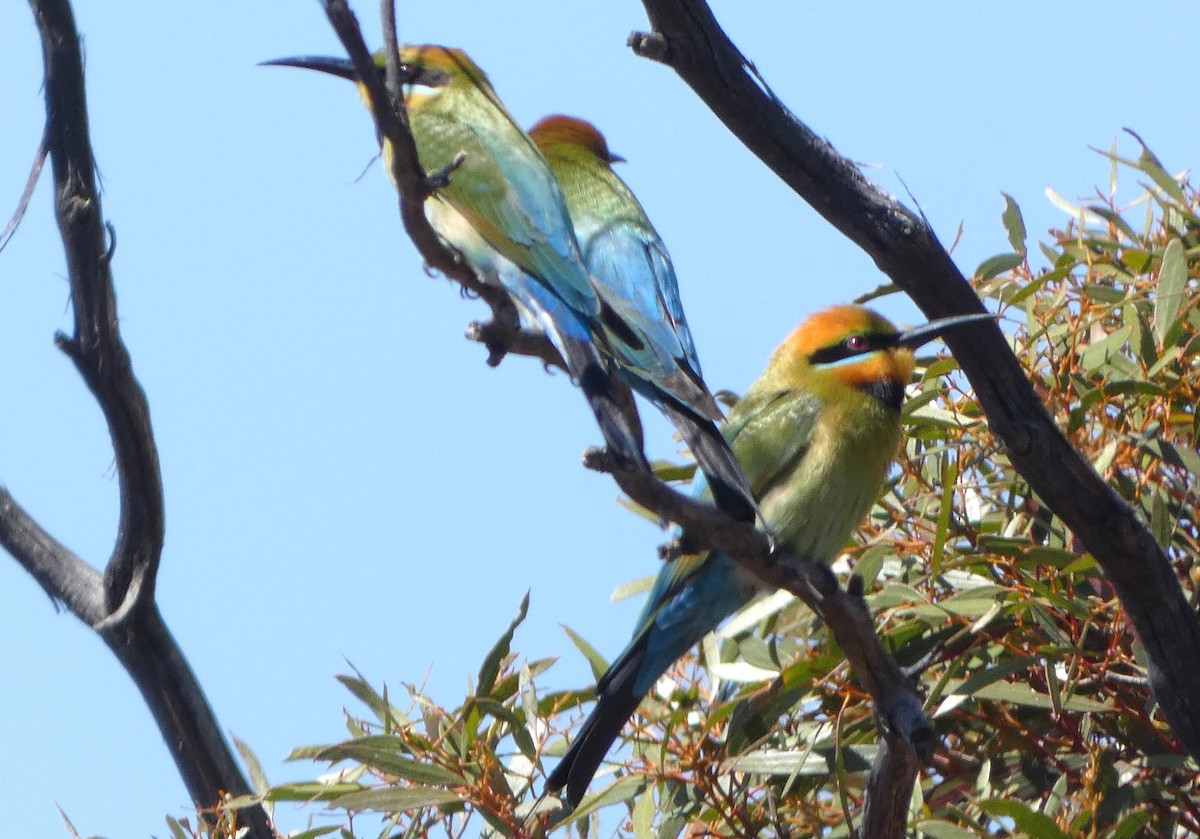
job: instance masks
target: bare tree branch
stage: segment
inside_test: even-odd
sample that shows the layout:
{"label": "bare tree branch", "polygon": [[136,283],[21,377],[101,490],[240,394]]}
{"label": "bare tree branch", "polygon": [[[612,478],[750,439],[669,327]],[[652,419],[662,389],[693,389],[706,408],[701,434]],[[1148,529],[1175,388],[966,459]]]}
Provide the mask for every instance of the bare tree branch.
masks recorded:
{"label": "bare tree branch", "polygon": [[[154,596],[164,537],[164,505],[160,469],[146,398],[133,373],[130,356],[121,338],[110,264],[113,254],[111,226],[106,237],[89,133],[82,60],[72,11],[68,0],[30,0],[43,44],[47,120],[43,140],[53,166],[56,215],[66,256],[75,324],[74,335],[57,334],[56,343],[72,360],[102,410],[113,443],[120,502],[116,542],[102,575],[67,549],[34,521],[7,492],[0,491],[0,542],[55,600],[100,634],[142,692],[194,802],[213,816],[226,797],[252,795],[196,679],[158,612]],[[240,810],[240,820],[254,839],[268,839],[274,835],[264,808],[256,804]]]}
{"label": "bare tree branch", "polygon": [[146,597],[152,597],[164,532],[163,499],[157,452],[150,429],[149,412],[144,394],[132,375],[130,359],[120,337],[100,196],[95,188],[95,164],[90,144],[82,64],[70,6],[65,0],[32,2],[43,41],[48,122],[45,135],[55,181],[55,211],[63,241],[71,284],[75,336],[57,335],[57,343],[73,361],[100,406],[112,437],[120,494],[120,518],[117,541],[105,573],[106,599],[110,609],[120,605],[136,576]]}
{"label": "bare tree branch", "polygon": [[[1036,492],[1086,545],[1113,583],[1149,658],[1151,687],[1176,735],[1193,755],[1200,757],[1200,624],[1188,605],[1166,556],[1136,515],[1069,444],[1053,423],[996,325],[981,324],[978,328],[950,333],[945,339],[974,388],[994,432],[1002,440],[1014,464]],[[654,32],[630,36],[634,52],[672,67],[741,141],[835,227],[862,248],[891,279],[930,317],[981,310],[981,304],[925,220],[870,184],[855,167],[807,128],[774,96],[753,67],[724,34],[703,0],[643,0]]]}
{"label": "bare tree branch", "polygon": [[105,615],[102,575],[46,532],[12,497],[5,488],[0,488],[0,545],[11,554],[42,587],[56,604],[62,603],[81,620],[90,625],[96,625]]}
{"label": "bare tree branch", "polygon": [[881,738],[868,782],[868,793],[864,798],[862,818],[857,833],[867,839],[884,839],[888,837],[904,837],[908,835],[908,815],[914,785],[920,767],[915,755],[905,744],[892,735],[886,734]]}
{"label": "bare tree branch", "polygon": [[[215,715],[187,661],[164,622],[156,603],[141,600],[141,605],[129,618],[110,622],[98,629],[102,638],[131,676],[158,725],[189,794],[205,818],[215,823],[220,807],[230,798],[253,798],[254,794],[222,734]],[[237,825],[247,830],[247,839],[272,839],[275,835],[266,811],[257,803],[238,809]]]}

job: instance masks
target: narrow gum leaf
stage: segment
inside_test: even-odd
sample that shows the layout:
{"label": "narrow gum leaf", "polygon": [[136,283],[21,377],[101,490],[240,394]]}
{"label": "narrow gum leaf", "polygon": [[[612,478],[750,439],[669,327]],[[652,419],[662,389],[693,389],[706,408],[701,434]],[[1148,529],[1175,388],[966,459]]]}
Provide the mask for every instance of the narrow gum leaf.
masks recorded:
{"label": "narrow gum leaf", "polygon": [[1168,245],[1164,253],[1157,286],[1154,308],[1154,323],[1155,333],[1160,345],[1164,345],[1177,322],[1187,278],[1187,267],[1182,242],[1176,237]]}
{"label": "narrow gum leaf", "polygon": [[1008,234],[1008,239],[1013,251],[1022,255],[1026,253],[1026,230],[1019,207],[1010,195],[1002,192],[1005,202],[1005,208],[1002,214],[1002,222]]}
{"label": "narrow gum leaf", "polygon": [[503,659],[509,655],[512,640],[516,630],[527,616],[529,604],[529,593],[527,592],[520,603],[518,615],[510,624],[486,656],[478,674],[477,690],[481,696],[487,695],[493,688],[497,679]]}

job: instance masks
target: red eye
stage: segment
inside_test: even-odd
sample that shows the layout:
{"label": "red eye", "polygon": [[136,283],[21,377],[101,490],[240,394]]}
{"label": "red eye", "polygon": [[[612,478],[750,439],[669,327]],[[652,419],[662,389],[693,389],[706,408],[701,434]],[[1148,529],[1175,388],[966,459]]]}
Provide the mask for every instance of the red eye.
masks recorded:
{"label": "red eye", "polygon": [[853,335],[845,340],[845,346],[850,350],[857,353],[866,351],[869,347],[869,342],[866,336],[862,335]]}

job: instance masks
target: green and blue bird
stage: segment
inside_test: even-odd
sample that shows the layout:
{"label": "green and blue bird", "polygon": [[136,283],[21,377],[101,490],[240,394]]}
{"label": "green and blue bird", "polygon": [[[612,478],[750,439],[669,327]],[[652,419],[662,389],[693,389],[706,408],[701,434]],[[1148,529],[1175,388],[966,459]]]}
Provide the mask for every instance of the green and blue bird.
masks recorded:
{"label": "green and blue bird", "polygon": [[[401,47],[403,95],[421,166],[427,171],[441,171],[461,153],[465,156],[446,185],[429,196],[423,208],[433,227],[446,242],[459,251],[481,281],[503,287],[514,301],[525,325],[540,328],[555,346],[589,402],[609,449],[626,460],[644,466],[640,427],[615,394],[605,359],[593,338],[593,323],[604,315],[582,260],[558,186],[538,151],[510,117],[482,70],[462,50],[427,45]],[[266,63],[307,68],[359,82],[352,63],[346,59],[316,56],[280,59]],[[393,149],[383,142],[384,166],[391,177]],[[375,62],[382,73],[385,61],[381,52]],[[360,95],[367,102],[366,87],[358,83]]]}
{"label": "green and blue bird", "polygon": [[[877,313],[861,307],[840,306],[812,315],[775,350],[765,371],[730,412],[723,431],[752,485],[766,526],[782,550],[813,562],[831,564],[876,500],[901,442],[900,412],[905,389],[914,370],[913,349],[954,327],[990,318],[985,314],[940,319],[902,333]],[[596,684],[596,705],[545,785],[549,793],[565,788],[568,804],[577,805],[616,737],[660,676],[702,638],[757,595],[771,589],[731,557],[714,551],[687,555],[664,565],[655,581],[631,641]],[[707,492],[699,475],[697,492]]]}
{"label": "green and blue bird", "polygon": [[[590,122],[564,115],[553,115],[540,120],[528,133],[545,157],[562,190],[584,262],[600,295],[646,339],[638,348],[622,342],[611,342],[623,381],[661,409],[674,424],[704,471],[719,474],[737,472],[731,451],[713,422],[722,420],[722,413],[704,384],[695,343],[685,317],[674,267],[665,245],[634,194],[611,167],[624,159],[612,153],[603,134]],[[717,499],[719,507],[738,502],[736,497]]]}
{"label": "green and blue bird", "polygon": [[[434,45],[408,45],[400,48],[402,92],[421,167],[430,172],[441,171],[463,154],[462,163],[426,202],[426,213],[437,232],[463,254],[482,280],[504,286],[527,318],[532,317],[555,345],[591,405],[610,450],[644,468],[640,428],[615,393],[608,363],[623,368],[637,364],[640,357],[653,357],[657,331],[645,331],[646,320],[622,297],[595,284],[584,262],[563,194],[543,155],[507,111],[484,72],[462,50]],[[694,454],[714,488],[716,503],[741,520],[753,520],[755,512],[752,494],[731,453],[710,456],[711,444]],[[716,420],[720,415],[712,396],[700,379],[663,381],[666,402],[678,411],[694,411]],[[356,81],[355,69],[347,59],[300,56],[266,63],[310,68]],[[389,170],[393,150],[385,141],[383,152]],[[381,73],[386,60],[380,52],[375,61]]]}

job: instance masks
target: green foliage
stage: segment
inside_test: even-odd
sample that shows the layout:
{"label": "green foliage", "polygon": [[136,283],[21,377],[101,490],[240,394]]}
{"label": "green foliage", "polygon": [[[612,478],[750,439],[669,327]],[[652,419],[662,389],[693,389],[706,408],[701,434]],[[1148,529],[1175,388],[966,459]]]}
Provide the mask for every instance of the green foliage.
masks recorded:
{"label": "green foliage", "polygon": [[[942,838],[1168,835],[1174,830],[1200,832],[1195,763],[1183,757],[1149,695],[1136,643],[1111,588],[1083,548],[1016,473],[951,358],[928,358],[906,406],[908,441],[893,479],[837,570],[861,574],[882,640],[905,666],[919,664],[928,709],[943,743],[931,770],[921,775],[910,815],[914,835]],[[552,661],[522,662],[510,649],[527,604],[481,665],[477,690],[455,709],[443,709],[410,686],[403,711],[359,675],[340,677],[367,712],[348,720],[350,737],[343,743],[295,750],[294,757],[336,765],[339,771],[323,780],[272,788],[267,800],[320,801],[352,832],[356,812],[384,813],[382,836],[596,834],[602,829],[636,837],[805,835],[846,836],[859,813],[877,738],[870,700],[856,687],[834,643],[813,612],[790,596],[776,595],[755,603],[674,668],[646,701],[579,810],[565,818],[554,802],[536,800],[543,760],[561,753],[591,691],[543,692],[535,686]],[[1021,211],[1007,195],[1001,223],[1011,251],[984,262],[973,284],[1005,316],[1012,346],[1060,428],[1120,495],[1142,513],[1191,593],[1200,581],[1197,495],[1200,484],[1200,224],[1196,189],[1169,176],[1148,150],[1135,161],[1113,160],[1143,184],[1142,196],[1125,208],[1112,201],[1070,211],[1074,219],[1039,247],[1049,267],[1031,269]],[[573,632],[570,640],[598,674],[605,661]]]}

